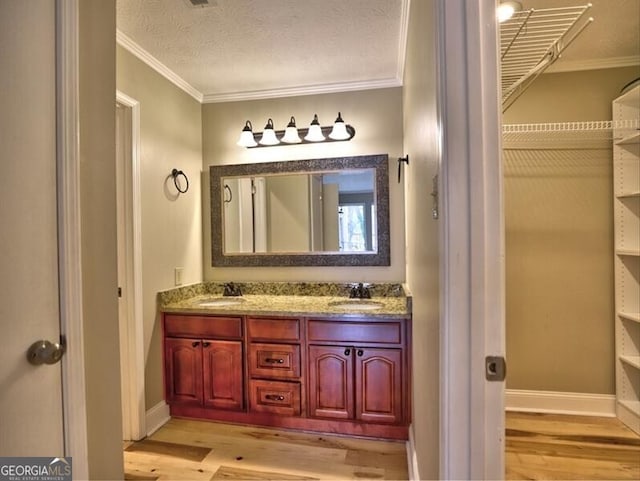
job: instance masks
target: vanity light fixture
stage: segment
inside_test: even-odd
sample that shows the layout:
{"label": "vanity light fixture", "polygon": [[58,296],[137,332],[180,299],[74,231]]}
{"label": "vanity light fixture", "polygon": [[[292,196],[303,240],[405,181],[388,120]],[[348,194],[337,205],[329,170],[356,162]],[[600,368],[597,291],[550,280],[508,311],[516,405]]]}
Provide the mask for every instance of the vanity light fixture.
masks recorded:
{"label": "vanity light fixture", "polygon": [[[286,144],[291,145],[296,144],[315,143],[351,140],[355,135],[355,129],[350,125],[345,123],[339,111],[334,126],[321,126],[316,113],[309,128],[297,129],[296,124],[295,117],[292,116],[285,130],[275,131],[273,120],[269,118],[263,132],[254,134],[251,122],[247,120],[237,143],[238,146],[249,148],[258,147],[265,147]],[[260,135],[260,141],[256,142],[254,135]]]}
{"label": "vanity light fixture", "polygon": [[508,20],[517,12],[522,11],[522,6],[521,2],[508,0],[509,1],[502,1],[497,8],[497,17],[500,24]]}
{"label": "vanity light fixture", "polygon": [[292,115],[285,131],[284,135],[281,140],[283,143],[292,144],[301,143],[303,139],[300,139],[299,133],[295,123],[295,119]]}
{"label": "vanity light fixture", "polygon": [[329,138],[335,140],[347,140],[350,136],[347,131],[346,126],[340,112],[339,112],[332,129],[331,133],[329,134]]}
{"label": "vanity light fixture", "polygon": [[262,134],[261,140],[259,142],[260,145],[270,146],[279,144],[280,140],[276,137],[274,129],[273,120],[269,118]]}
{"label": "vanity light fixture", "polygon": [[325,137],[322,132],[321,126],[320,126],[317,114],[315,114],[309,128],[308,132],[304,139],[310,142],[320,142],[325,140]]}
{"label": "vanity light fixture", "polygon": [[237,145],[243,147],[255,147],[258,145],[254,137],[252,130],[252,126],[251,121],[247,120],[239,138]]}

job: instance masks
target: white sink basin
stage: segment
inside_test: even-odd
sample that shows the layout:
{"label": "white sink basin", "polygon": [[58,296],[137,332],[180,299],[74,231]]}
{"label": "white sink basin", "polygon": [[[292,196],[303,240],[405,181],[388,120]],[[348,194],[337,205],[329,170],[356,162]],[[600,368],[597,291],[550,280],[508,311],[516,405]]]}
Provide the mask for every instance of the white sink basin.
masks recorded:
{"label": "white sink basin", "polygon": [[375,301],[367,300],[351,299],[347,299],[349,300],[331,302],[329,305],[337,308],[358,311],[367,310],[374,310],[382,308],[383,304]]}
{"label": "white sink basin", "polygon": [[238,297],[215,297],[201,300],[196,304],[200,307],[215,307],[236,305],[245,302],[245,299]]}

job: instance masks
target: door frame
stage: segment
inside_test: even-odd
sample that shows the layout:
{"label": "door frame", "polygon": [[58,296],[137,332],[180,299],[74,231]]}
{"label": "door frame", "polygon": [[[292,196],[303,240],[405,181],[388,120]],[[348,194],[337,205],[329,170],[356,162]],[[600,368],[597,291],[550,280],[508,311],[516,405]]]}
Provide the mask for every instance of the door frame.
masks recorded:
{"label": "door frame", "polygon": [[66,343],[66,355],[62,357],[63,422],[65,455],[73,458],[74,477],[78,479],[88,479],[88,453],[84,355],[81,246],[79,116],[79,0],[56,0],[56,128],[57,150],[56,154],[57,186],[59,279],[60,333]]}
{"label": "door frame", "polygon": [[499,91],[498,30],[495,11],[496,3],[483,0],[437,0],[439,77],[438,82],[439,113],[442,136],[440,176],[441,227],[440,232],[440,341],[441,359],[440,382],[440,479],[504,479],[504,382],[485,381],[485,355],[505,356],[504,249]]}
{"label": "door frame", "polygon": [[122,189],[125,219],[123,225],[118,224],[118,229],[125,233],[125,252],[117,255],[125,254],[124,262],[126,266],[124,275],[126,280],[120,301],[125,303],[124,309],[127,313],[124,319],[119,319],[120,331],[120,352],[123,424],[123,439],[128,440],[140,440],[146,436],[145,378],[142,290],[142,253],[140,148],[140,102],[118,90],[116,90],[116,102],[129,109],[131,116],[130,142],[131,146],[130,157],[131,162],[124,170],[124,185]]}

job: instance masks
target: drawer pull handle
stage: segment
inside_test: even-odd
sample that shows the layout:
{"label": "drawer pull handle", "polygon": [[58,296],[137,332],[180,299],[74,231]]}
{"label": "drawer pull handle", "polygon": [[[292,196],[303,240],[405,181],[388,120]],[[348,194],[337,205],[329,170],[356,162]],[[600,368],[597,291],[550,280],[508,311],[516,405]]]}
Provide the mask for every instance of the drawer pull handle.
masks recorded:
{"label": "drawer pull handle", "polygon": [[280,358],[267,358],[266,357],[265,362],[275,364],[282,364],[284,363],[284,359]]}
{"label": "drawer pull handle", "polygon": [[197,341],[193,342],[192,343],[192,347],[194,347],[194,348],[198,346],[200,343]]}
{"label": "drawer pull handle", "polygon": [[282,401],[284,400],[284,396],[280,395],[272,395],[270,394],[265,396],[266,399],[272,401]]}

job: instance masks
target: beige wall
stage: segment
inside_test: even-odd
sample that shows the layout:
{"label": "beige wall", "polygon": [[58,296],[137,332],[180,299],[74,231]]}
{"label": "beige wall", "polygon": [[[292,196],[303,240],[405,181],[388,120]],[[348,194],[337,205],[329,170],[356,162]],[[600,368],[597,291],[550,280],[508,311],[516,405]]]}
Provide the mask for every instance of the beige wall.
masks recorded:
{"label": "beige wall", "polygon": [[[509,365],[506,387],[515,389],[614,394],[613,257],[611,148],[582,150],[505,150],[506,287],[507,353]],[[638,69],[622,68],[542,75],[504,115],[504,123],[556,122],[611,119],[611,103],[624,85],[638,75]]]}
{"label": "beige wall", "polygon": [[[404,248],[404,209],[403,188],[395,180],[395,159],[402,155],[402,88],[391,88],[364,91],[203,105],[203,200],[204,276],[206,280],[240,281],[245,280],[288,281],[403,281],[405,269]],[[390,197],[391,267],[330,267],[216,268],[211,266],[211,240],[208,177],[209,166],[213,165],[321,158],[388,153],[390,161]],[[356,135],[352,141],[315,145],[309,144],[252,149],[240,148],[235,144],[247,118],[253,122],[255,132],[261,132],[268,118],[272,118],[277,130],[283,129],[293,114],[299,127],[307,126],[316,112],[322,125],[332,125],[338,111],[342,111],[343,119],[356,128]]]}
{"label": "beige wall", "polygon": [[[174,268],[183,267],[183,285],[202,281],[202,260],[201,191],[200,174],[202,166],[202,123],[200,103],[178,88],[127,51],[118,45],[116,53],[117,89],[140,103],[140,165],[142,233],[142,270],[145,358],[146,408],[150,409],[164,399],[163,388],[161,327],[156,312],[156,293],[174,286]],[[173,168],[184,171],[190,181],[188,193],[178,195],[170,175]]]}
{"label": "beige wall", "polygon": [[115,0],[83,0],[79,5],[80,43],[79,41],[81,196],[83,304],[89,475],[91,479],[123,479],[123,470],[120,389],[116,246],[115,127]]}
{"label": "beige wall", "polygon": [[430,196],[432,180],[438,169],[439,150],[438,145],[436,93],[435,1],[411,1],[410,21],[404,83],[404,152],[410,155],[410,165],[405,167],[407,262],[407,282],[414,296],[413,313],[413,415],[412,426],[420,479],[439,479],[439,341],[438,224],[431,216],[432,200]]}

